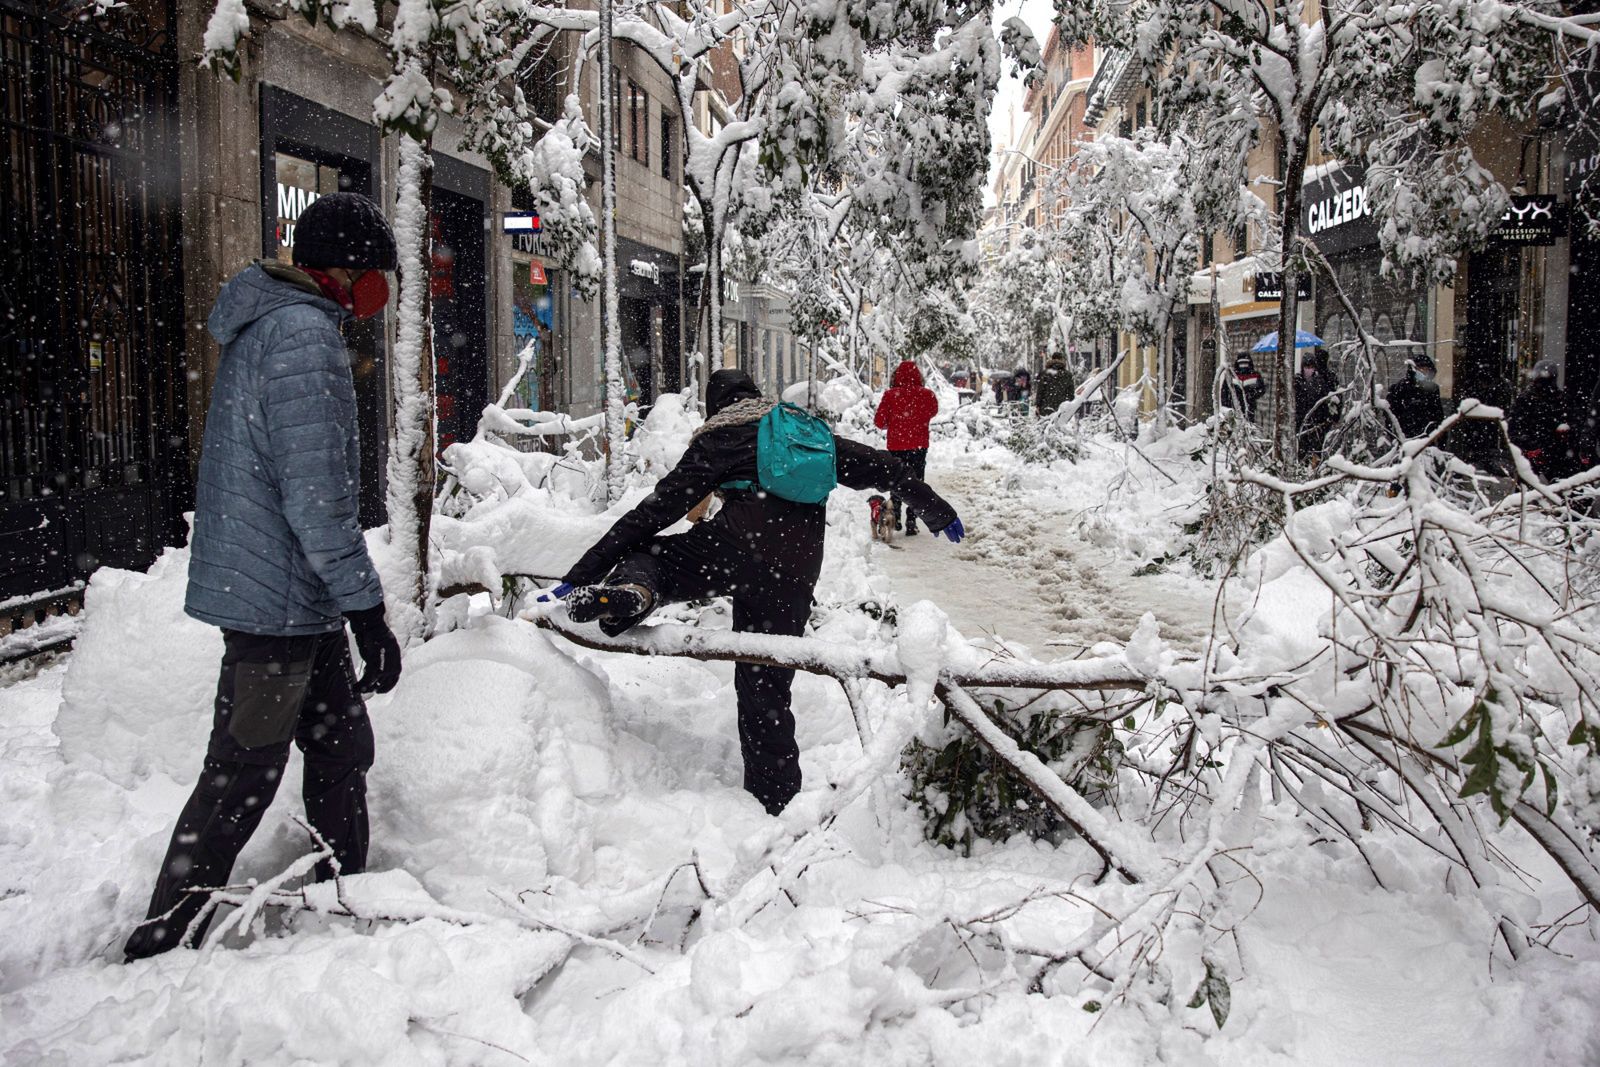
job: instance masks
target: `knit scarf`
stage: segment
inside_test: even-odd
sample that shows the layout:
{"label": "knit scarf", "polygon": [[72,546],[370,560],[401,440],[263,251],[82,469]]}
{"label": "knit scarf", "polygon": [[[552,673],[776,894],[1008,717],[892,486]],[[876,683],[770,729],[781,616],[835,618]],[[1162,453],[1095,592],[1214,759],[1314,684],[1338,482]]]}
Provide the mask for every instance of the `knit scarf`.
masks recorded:
{"label": "knit scarf", "polygon": [[767,399],[752,397],[735,402],[705,421],[691,436],[691,441],[710,431],[726,427],[748,423],[757,422],[777,406],[775,402]]}

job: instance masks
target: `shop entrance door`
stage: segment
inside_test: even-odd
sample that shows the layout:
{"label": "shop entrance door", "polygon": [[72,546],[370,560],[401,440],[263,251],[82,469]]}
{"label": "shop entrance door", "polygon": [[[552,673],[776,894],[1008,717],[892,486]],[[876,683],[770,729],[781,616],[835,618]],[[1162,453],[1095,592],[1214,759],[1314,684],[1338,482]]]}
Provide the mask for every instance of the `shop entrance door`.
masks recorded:
{"label": "shop entrance door", "polygon": [[619,318],[621,326],[621,343],[626,381],[631,398],[636,400],[643,415],[653,405],[655,394],[651,304],[643,300],[624,297],[619,299]]}
{"label": "shop entrance door", "polygon": [[431,287],[437,409],[437,446],[440,450],[457,441],[471,440],[488,400],[489,383],[484,208],[482,201],[435,186],[433,190],[433,241]]}
{"label": "shop entrance door", "polygon": [[0,292],[0,600],[14,603],[0,618],[7,630],[20,602],[69,597],[98,565],[146,568],[161,544],[182,540],[181,514],[192,498],[187,442],[176,92],[175,7],[169,0],[135,0],[106,10],[34,0],[7,0],[0,8]]}
{"label": "shop entrance door", "polygon": [[1491,249],[1473,255],[1470,261],[1467,292],[1468,318],[1461,359],[1455,369],[1454,393],[1457,398],[1473,397],[1497,406],[1508,406],[1516,388],[1518,291],[1521,261],[1521,251]]}
{"label": "shop entrance door", "polygon": [[[1473,398],[1508,410],[1516,391],[1518,291],[1521,262],[1521,250],[1489,249],[1472,255],[1468,265],[1466,329],[1454,371],[1453,394],[1457,401]],[[1487,469],[1496,469],[1503,461],[1503,445],[1497,424],[1472,419],[1451,432],[1450,447],[1465,459]]]}

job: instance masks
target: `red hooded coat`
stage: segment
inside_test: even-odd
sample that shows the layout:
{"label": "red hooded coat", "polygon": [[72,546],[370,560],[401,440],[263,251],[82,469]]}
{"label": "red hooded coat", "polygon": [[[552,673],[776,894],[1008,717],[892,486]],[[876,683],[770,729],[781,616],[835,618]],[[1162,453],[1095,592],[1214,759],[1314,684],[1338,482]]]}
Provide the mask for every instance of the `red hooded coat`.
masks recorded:
{"label": "red hooded coat", "polygon": [[912,361],[906,360],[899,364],[892,375],[892,386],[884,395],[876,411],[875,422],[877,427],[887,430],[889,451],[925,449],[929,446],[928,424],[938,411],[938,403],[934,393],[923,385],[921,373]]}

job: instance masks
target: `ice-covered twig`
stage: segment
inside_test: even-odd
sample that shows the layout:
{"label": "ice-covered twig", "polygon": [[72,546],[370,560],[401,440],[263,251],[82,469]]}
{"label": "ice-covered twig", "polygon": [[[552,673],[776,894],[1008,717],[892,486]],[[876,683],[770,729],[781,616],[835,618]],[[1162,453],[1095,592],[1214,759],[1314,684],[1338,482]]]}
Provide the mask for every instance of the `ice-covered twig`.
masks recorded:
{"label": "ice-covered twig", "polygon": [[656,974],[655,968],[629,947],[611,939],[590,934],[567,925],[559,920],[537,913],[515,898],[498,891],[492,891],[491,895],[512,911],[525,923],[541,929],[547,929],[585,945],[600,949],[635,965],[649,974]]}

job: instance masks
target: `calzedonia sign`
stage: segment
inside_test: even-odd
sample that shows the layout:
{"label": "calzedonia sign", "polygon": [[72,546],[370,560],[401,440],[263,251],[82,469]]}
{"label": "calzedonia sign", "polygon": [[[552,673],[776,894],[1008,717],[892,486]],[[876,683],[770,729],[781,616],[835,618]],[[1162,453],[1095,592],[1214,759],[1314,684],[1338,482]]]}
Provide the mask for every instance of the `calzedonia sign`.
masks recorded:
{"label": "calzedonia sign", "polygon": [[1377,225],[1372,215],[1364,168],[1339,167],[1321,178],[1305,183],[1302,189],[1301,210],[1301,231],[1310,236],[1324,254],[1337,254],[1377,244]]}
{"label": "calzedonia sign", "polygon": [[[1256,301],[1281,301],[1283,297],[1283,274],[1279,272],[1263,272],[1254,275],[1254,296]],[[1308,300],[1312,297],[1311,278],[1307,272],[1303,271],[1297,277],[1296,291],[1298,300]]]}

